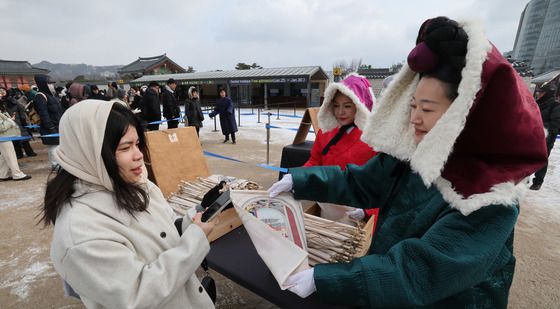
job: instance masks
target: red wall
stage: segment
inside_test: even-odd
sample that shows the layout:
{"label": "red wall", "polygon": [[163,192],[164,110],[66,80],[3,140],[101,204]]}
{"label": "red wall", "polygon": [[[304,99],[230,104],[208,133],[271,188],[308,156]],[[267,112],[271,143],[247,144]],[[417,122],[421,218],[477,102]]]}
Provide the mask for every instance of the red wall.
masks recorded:
{"label": "red wall", "polygon": [[[0,86],[2,86],[8,89],[14,87],[19,87],[25,84],[30,85],[34,84],[35,83],[33,75],[0,75]],[[14,85],[14,83],[16,84],[18,85]]]}

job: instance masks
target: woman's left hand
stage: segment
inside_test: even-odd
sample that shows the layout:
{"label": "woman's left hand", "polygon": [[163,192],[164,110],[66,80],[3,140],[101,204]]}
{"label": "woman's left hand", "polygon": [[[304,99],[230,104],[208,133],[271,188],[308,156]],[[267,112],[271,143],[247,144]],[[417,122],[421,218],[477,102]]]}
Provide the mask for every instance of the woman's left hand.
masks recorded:
{"label": "woman's left hand", "polygon": [[204,232],[207,237],[210,234],[214,228],[216,224],[216,220],[212,220],[207,222],[202,222],[201,220],[202,212],[198,212],[192,219],[194,224],[195,224],[201,228]]}

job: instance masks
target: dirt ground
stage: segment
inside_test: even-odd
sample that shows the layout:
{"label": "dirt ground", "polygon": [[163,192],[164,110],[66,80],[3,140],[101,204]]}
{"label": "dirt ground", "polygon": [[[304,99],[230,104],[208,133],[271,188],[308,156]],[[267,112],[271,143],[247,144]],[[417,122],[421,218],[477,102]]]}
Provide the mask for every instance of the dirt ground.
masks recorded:
{"label": "dirt ground", "polygon": [[[49,254],[52,230],[38,225],[38,211],[47,177],[50,171],[45,147],[37,141],[31,143],[39,156],[20,160],[21,169],[34,178],[28,181],[0,183],[0,308],[84,308],[79,302],[63,297],[61,282],[50,261]],[[517,258],[517,267],[510,295],[510,308],[560,308],[560,238],[559,219],[538,208],[524,204],[516,228],[515,251]],[[264,130],[261,137],[243,139],[239,137],[237,145],[222,144],[222,134],[215,132],[210,132],[210,128],[204,128],[201,137],[202,145],[205,150],[236,158],[251,163],[262,163],[266,161],[266,134]],[[214,273],[218,283],[218,308],[276,308],[275,306],[224,277]],[[256,181],[267,189],[277,178],[277,172],[229,161],[207,157],[208,165],[212,173],[235,176]],[[271,165],[279,165],[282,143],[276,143],[271,146]]]}

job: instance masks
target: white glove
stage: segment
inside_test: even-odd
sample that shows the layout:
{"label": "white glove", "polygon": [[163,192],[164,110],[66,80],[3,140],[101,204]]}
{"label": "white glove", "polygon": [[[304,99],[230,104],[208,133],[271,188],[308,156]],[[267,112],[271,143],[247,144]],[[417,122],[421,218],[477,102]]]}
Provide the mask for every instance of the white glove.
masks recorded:
{"label": "white glove", "polygon": [[268,189],[269,197],[271,198],[275,197],[281,193],[283,192],[287,192],[291,191],[293,186],[292,175],[290,174],[285,174],[281,180],[275,183]]}
{"label": "white glove", "polygon": [[362,209],[356,209],[348,211],[346,213],[348,216],[350,218],[357,221],[364,219],[365,215],[365,211]]}
{"label": "white glove", "polygon": [[302,298],[306,298],[314,292],[316,291],[313,274],[314,274],[314,268],[310,268],[292,275],[287,278],[285,284],[291,286],[288,290]]}

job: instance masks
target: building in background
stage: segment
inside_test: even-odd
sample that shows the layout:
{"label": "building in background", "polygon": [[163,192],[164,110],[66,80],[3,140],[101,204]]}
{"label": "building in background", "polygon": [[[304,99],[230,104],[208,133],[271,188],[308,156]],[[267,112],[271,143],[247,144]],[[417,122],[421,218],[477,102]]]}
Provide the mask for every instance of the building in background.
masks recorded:
{"label": "building in background", "polygon": [[38,68],[33,66],[27,61],[20,61],[0,60],[0,85],[8,89],[11,88],[15,88],[19,87],[23,85],[31,85],[35,83],[34,78],[34,74],[48,74],[50,70]]}
{"label": "building in background", "polygon": [[526,6],[521,15],[519,23],[513,51],[513,58],[530,64],[533,69],[533,73],[536,75],[560,68],[560,0],[531,0]]}
{"label": "building in background", "polygon": [[[140,57],[135,61],[129,64],[124,66],[117,71],[121,76],[121,78],[128,76],[132,78],[138,78],[145,75],[175,74],[178,73],[188,73],[185,69],[173,61],[164,54],[159,56],[149,57]],[[128,77],[123,79],[129,79]]]}
{"label": "building in background", "polygon": [[357,73],[367,78],[370,82],[373,92],[378,99],[380,94],[383,87],[383,81],[388,77],[398,72],[398,70],[394,70],[390,68],[373,68],[370,66],[362,66],[358,69]]}
{"label": "building in background", "polygon": [[265,68],[260,69],[220,71],[157,75],[146,75],[130,82],[131,86],[139,86],[146,85],[151,81],[157,81],[162,87],[169,78],[175,79],[178,86],[176,90],[180,101],[182,101],[188,88],[192,86],[198,87],[203,105],[211,104],[218,98],[219,88],[225,88],[229,96],[237,106],[255,106],[310,107],[319,106],[322,102],[324,91],[329,81],[329,77],[320,66],[304,66],[302,67]]}

